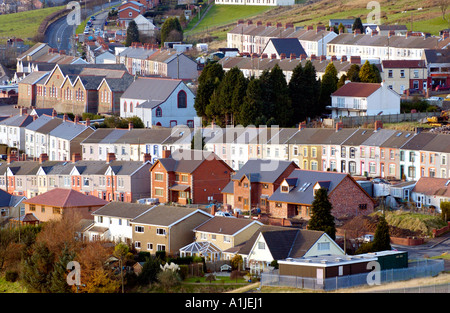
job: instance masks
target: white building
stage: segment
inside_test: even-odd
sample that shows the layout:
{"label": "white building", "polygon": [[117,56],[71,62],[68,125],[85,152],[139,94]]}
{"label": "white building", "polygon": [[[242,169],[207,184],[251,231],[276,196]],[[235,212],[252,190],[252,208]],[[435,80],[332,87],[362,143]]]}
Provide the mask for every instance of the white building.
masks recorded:
{"label": "white building", "polygon": [[173,127],[177,125],[186,125],[192,129],[197,122],[197,114],[194,105],[194,94],[182,80],[161,78],[137,78],[129,87],[121,97],[120,104],[120,116],[124,118],[135,116],[139,117],[144,123],[145,127],[150,128],[154,126]]}
{"label": "white building", "polygon": [[100,208],[92,213],[94,217],[94,223],[90,228],[85,231],[84,235],[89,241],[102,240],[110,240],[116,242],[132,243],[132,227],[130,222],[137,217],[152,209],[153,206],[135,203],[111,202],[110,203]]}
{"label": "white building", "polygon": [[332,105],[326,108],[331,110],[332,114],[332,118],[337,118],[341,116],[369,116],[385,114],[400,114],[400,100],[401,96],[391,89],[386,86],[382,83],[370,83],[348,82],[332,94],[331,95]]}

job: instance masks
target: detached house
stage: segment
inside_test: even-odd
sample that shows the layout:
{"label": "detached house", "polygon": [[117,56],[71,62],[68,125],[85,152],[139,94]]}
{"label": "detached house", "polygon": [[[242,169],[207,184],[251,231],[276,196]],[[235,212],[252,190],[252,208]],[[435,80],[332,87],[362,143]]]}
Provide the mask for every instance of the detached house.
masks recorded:
{"label": "detached house", "polygon": [[41,222],[45,222],[57,219],[61,219],[63,215],[67,215],[73,218],[77,218],[92,219],[92,212],[108,203],[107,201],[69,189],[57,188],[24,201],[25,205],[25,214],[31,213]]}
{"label": "detached house", "polygon": [[167,150],[163,150],[163,157],[157,160],[150,169],[151,179],[151,194],[152,198],[158,198],[160,203],[175,202],[182,204],[194,203],[199,204],[222,200],[222,196],[221,192],[230,180],[230,176],[233,171],[225,162],[217,157],[214,153],[198,150],[176,150],[172,154]]}
{"label": "detached house", "polygon": [[249,268],[251,273],[259,274],[268,269],[273,260],[281,261],[290,258],[310,257],[324,255],[345,255],[344,251],[324,232],[277,226],[262,225],[246,243],[242,245],[237,253],[243,257],[246,268]]}
{"label": "detached house", "polygon": [[176,80],[160,78],[137,78],[126,90],[121,97],[120,104],[120,116],[125,118],[129,117],[138,116],[144,123],[145,127],[149,128],[154,126],[173,127],[179,124],[186,125],[191,128],[194,127],[195,120],[197,116],[194,106],[194,99],[195,97],[193,93],[182,80]]}
{"label": "detached house", "polygon": [[244,166],[231,177],[231,180],[223,190],[223,203],[229,205],[233,208],[248,212],[253,208],[260,208],[262,212],[269,212],[269,206],[268,199],[279,187],[283,180],[291,174],[298,166],[294,162],[277,160],[270,160],[255,159],[247,161]]}
{"label": "detached house", "polygon": [[134,203],[111,202],[91,213],[93,214],[94,220],[94,224],[84,232],[84,236],[90,241],[103,240],[118,242],[124,242],[130,244],[132,243],[132,237],[133,233],[131,223],[132,220],[140,216],[151,209],[152,206],[142,204]]}
{"label": "detached house", "polygon": [[349,174],[333,172],[322,172],[302,170],[293,170],[290,176],[284,179],[280,186],[268,200],[270,205],[270,213],[273,217],[286,218],[297,216],[305,219],[309,219],[311,215],[311,207],[317,189],[324,188],[328,190],[328,196],[333,208],[332,215],[338,218],[344,216],[349,216],[366,215],[372,213],[374,209],[374,201]]}
{"label": "detached house", "polygon": [[441,178],[421,177],[416,184],[412,190],[411,195],[411,200],[415,202],[415,203],[418,208],[427,207],[435,207],[439,213],[441,209],[440,207],[441,203],[450,201],[450,190],[449,188],[450,180]]}
{"label": "detached house", "polygon": [[371,83],[349,82],[331,94],[331,106],[326,107],[331,110],[332,118],[337,118],[341,116],[366,116],[386,114],[396,114],[400,113],[400,95],[382,83]]}
{"label": "detached house", "polygon": [[135,218],[131,222],[134,247],[139,251],[145,251],[154,254],[158,251],[165,251],[169,255],[175,255],[180,251],[178,250],[194,240],[194,229],[208,220],[212,218],[212,216],[200,209],[196,209],[179,207],[162,205],[158,205],[153,207],[149,210]]}

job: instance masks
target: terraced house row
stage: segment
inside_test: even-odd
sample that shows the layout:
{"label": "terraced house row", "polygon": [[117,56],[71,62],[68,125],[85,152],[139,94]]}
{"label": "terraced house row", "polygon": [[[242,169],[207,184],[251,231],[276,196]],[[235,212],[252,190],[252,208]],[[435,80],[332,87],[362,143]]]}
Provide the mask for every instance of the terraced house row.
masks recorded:
{"label": "terraced house row", "polygon": [[450,169],[448,160],[450,151],[450,135],[425,131],[399,131],[391,129],[383,129],[381,122],[376,122],[374,128],[343,128],[339,122],[335,129],[327,128],[304,128],[302,124],[298,129],[292,128],[245,128],[232,127],[211,131],[206,138],[205,149],[215,152],[218,156],[227,162],[233,170],[238,170],[250,159],[288,160],[293,161],[302,169],[321,171],[334,171],[348,173],[354,176],[380,177],[396,179],[417,180],[422,177],[450,178]]}

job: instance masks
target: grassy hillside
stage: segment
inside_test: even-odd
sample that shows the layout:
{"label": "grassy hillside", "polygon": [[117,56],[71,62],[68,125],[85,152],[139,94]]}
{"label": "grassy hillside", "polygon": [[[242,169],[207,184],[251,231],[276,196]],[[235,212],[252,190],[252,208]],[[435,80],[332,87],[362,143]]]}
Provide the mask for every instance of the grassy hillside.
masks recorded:
{"label": "grassy hillside", "polygon": [[[327,25],[330,18],[346,18],[353,19],[359,16],[364,23],[372,23],[366,19],[373,8],[366,9],[370,0],[318,0],[313,3],[299,4],[287,7],[260,7],[232,5],[215,5],[208,13],[204,19],[190,35],[205,36],[216,36],[220,40],[226,40],[226,34],[235,24],[238,19],[249,19],[275,23],[280,22],[284,24],[288,22],[296,26],[321,25]],[[413,2],[409,0],[379,0],[381,11],[380,17],[383,24],[404,24],[411,30],[429,32],[434,35],[438,34],[439,30],[450,27],[450,23],[444,20],[438,5],[438,0],[421,0]],[[450,20],[450,5],[446,15]],[[261,8],[259,13],[256,8]]]}
{"label": "grassy hillside", "polygon": [[6,39],[14,36],[14,37],[23,39],[27,44],[36,34],[39,26],[46,16],[63,8],[63,6],[57,6],[59,7],[54,7],[22,12],[10,14],[0,15],[0,38]]}

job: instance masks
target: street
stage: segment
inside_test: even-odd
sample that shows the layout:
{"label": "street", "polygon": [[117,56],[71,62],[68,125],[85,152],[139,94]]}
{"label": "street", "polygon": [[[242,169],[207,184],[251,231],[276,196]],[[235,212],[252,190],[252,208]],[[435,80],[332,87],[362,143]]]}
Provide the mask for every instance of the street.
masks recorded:
{"label": "street", "polygon": [[[71,39],[73,38],[76,27],[76,25],[69,25],[67,22],[67,18],[66,16],[62,18],[49,25],[45,34],[45,42],[49,44],[52,48],[56,48],[58,50],[65,50],[69,55],[72,48],[72,44]],[[109,7],[111,7],[120,3],[120,1],[115,1],[101,6],[97,6],[90,10],[85,13],[83,8],[83,17],[85,14],[87,18],[92,15],[96,15],[96,19],[93,24],[92,30],[95,30],[97,28],[103,29],[104,23],[107,17],[108,13],[107,11],[98,14],[93,12],[98,12]]]}

